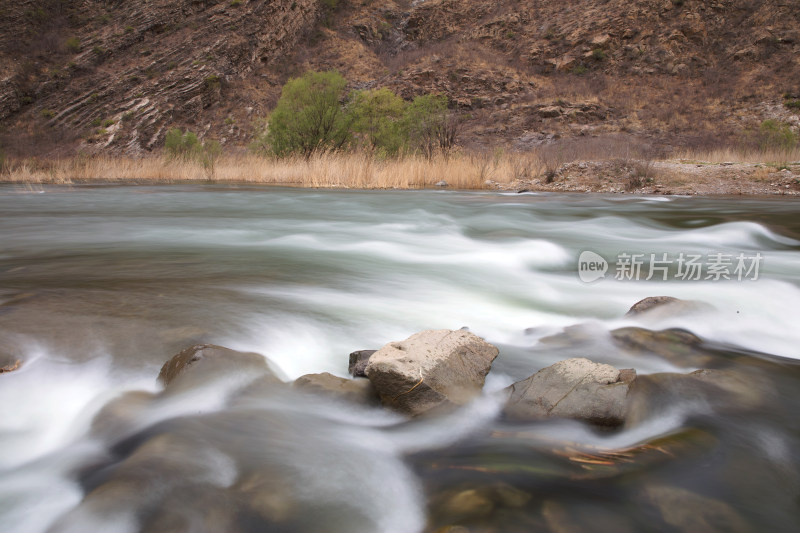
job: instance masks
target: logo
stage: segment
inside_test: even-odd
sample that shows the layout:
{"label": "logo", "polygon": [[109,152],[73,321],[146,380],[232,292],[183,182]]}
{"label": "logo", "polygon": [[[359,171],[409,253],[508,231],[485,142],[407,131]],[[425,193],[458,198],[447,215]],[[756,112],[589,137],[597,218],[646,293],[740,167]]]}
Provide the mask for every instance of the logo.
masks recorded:
{"label": "logo", "polygon": [[578,273],[580,280],[586,283],[590,283],[602,278],[604,278],[609,266],[607,261],[597,253],[588,250],[582,252],[579,257],[578,268]]}

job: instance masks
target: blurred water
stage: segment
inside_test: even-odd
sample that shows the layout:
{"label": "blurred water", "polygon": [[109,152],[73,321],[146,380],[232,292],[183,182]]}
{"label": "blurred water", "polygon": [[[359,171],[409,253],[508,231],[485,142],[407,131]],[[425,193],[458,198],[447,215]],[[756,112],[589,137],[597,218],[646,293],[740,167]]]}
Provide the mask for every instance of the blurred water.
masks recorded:
{"label": "blurred water", "polygon": [[[663,294],[706,302],[714,307],[700,316],[676,316],[646,323],[648,328],[682,327],[712,341],[800,360],[800,330],[795,325],[800,303],[800,203],[781,199],[612,197],[430,191],[376,192],[182,186],[126,186],[26,189],[0,185],[0,351],[24,360],[19,371],[0,376],[0,520],[5,531],[159,531],[158,502],[143,497],[135,501],[89,498],[80,474],[101,464],[118,465],[128,456],[113,447],[139,434],[136,447],[164,435],[207,455],[201,462],[176,466],[184,485],[136,478],[136,488],[164,495],[187,484],[198,502],[238,487],[247,472],[281,467],[280,490],[307,512],[305,518],[281,522],[285,531],[418,532],[426,527],[426,495],[431,489],[428,455],[454,453],[472,447],[517,446],[516,441],[486,441],[486,434],[498,429],[496,400],[488,395],[467,410],[435,422],[406,423],[391,414],[284,394],[235,400],[245,381],[211,382],[202,390],[155,400],[134,414],[126,430],[100,439],[89,430],[97,412],[125,391],[160,392],[154,380],[163,361],[191,344],[203,341],[266,355],[284,381],[315,371],[347,376],[347,354],[355,349],[376,348],[424,329],[466,327],[502,348],[486,388],[496,390],[564,357],[561,352],[537,349],[539,338],[585,322],[599,337],[594,359],[647,372],[677,370],[669,361],[606,352],[602,340],[609,329],[638,323],[622,315],[642,297]],[[762,255],[758,281],[615,281],[613,259],[621,253]],[[739,435],[726,421],[711,431],[716,436],[726,435],[789,473],[797,465],[798,433],[784,419],[766,417],[758,434]],[[611,436],[595,434],[579,424],[548,424],[538,429],[551,440],[620,447],[686,428],[692,413],[669,413],[646,426]],[[578,280],[578,255],[588,249],[612,261],[608,277],[589,285]],[[797,480],[791,477],[782,488],[786,501],[770,525],[779,530],[798,502]],[[186,531],[213,531],[218,515],[182,516]],[[238,517],[241,531],[258,530],[258,520]],[[740,506],[741,494],[729,500]]]}

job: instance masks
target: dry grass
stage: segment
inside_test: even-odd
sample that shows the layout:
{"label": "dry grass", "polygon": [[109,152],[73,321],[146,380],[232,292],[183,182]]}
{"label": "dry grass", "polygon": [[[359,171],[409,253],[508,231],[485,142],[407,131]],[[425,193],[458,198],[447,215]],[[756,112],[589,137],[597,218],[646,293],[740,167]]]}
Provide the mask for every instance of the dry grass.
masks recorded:
{"label": "dry grass", "polygon": [[[316,155],[308,160],[301,158],[269,159],[252,155],[226,156],[218,161],[213,173],[199,162],[168,160],[160,157],[132,158],[100,156],[92,157],[81,156],[61,159],[31,159],[11,160],[0,174],[0,182],[31,184],[47,183],[62,184],[89,182],[175,183],[180,182],[252,183],[282,186],[328,188],[390,189],[415,189],[433,187],[442,180],[454,189],[494,189],[500,186],[539,179],[540,183],[548,184],[557,180],[558,169],[567,163],[583,161],[612,161],[622,168],[618,174],[632,176],[631,189],[655,179],[666,180],[660,167],[654,166],[654,162],[665,157],[648,145],[621,138],[588,138],[565,140],[523,152],[496,150],[492,152],[456,152],[448,157],[441,155],[428,159],[414,154],[397,159],[381,160],[365,153],[333,153]],[[773,167],[775,162],[800,161],[800,147],[788,152],[761,152],[727,149],[687,151],[669,156],[672,165],[696,167],[696,163],[766,163]]]}
{"label": "dry grass", "polygon": [[793,150],[751,150],[740,148],[722,148],[707,150],[697,150],[689,149],[673,154],[672,158],[684,161],[693,161],[717,164],[726,162],[741,163],[778,163],[795,162],[800,161],[800,146],[796,146]]}
{"label": "dry grass", "polygon": [[217,162],[213,176],[202,164],[192,161],[170,161],[159,157],[143,158],[82,157],[54,160],[40,160],[30,159],[12,162],[7,173],[0,177],[0,181],[19,183],[49,183],[64,184],[86,182],[165,182],[208,181],[228,183],[256,183],[276,185],[329,188],[406,189],[432,187],[444,180],[451,188],[468,189],[480,189],[492,187],[488,180],[505,184],[521,177],[533,177],[540,167],[535,155],[519,155],[491,158],[475,155],[454,154],[449,157],[439,156],[429,159],[417,156],[408,156],[400,159],[378,160],[367,154],[350,154],[321,154],[306,160],[302,158],[268,159],[254,156],[224,157]]}

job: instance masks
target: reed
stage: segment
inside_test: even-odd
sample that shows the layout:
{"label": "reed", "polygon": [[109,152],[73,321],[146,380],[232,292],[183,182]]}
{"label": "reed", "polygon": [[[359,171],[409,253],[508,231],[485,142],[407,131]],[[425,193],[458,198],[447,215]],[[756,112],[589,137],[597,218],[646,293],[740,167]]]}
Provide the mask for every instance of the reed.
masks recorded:
{"label": "reed", "polygon": [[[326,188],[405,189],[432,187],[443,180],[451,187],[463,189],[482,189],[494,186],[486,180],[505,183],[520,177],[520,168],[526,166],[519,161],[527,157],[504,158],[487,164],[484,158],[459,154],[429,159],[414,155],[393,159],[380,160],[363,153],[329,153],[315,155],[308,159],[300,158],[269,159],[251,155],[227,156],[218,160],[213,173],[196,161],[168,160],[160,157],[132,158],[100,156],[53,160],[30,160],[13,161],[6,173],[0,177],[0,181],[19,183],[50,183],[63,184],[89,182],[200,182],[247,183]],[[529,156],[528,168],[533,168],[535,157]]]}

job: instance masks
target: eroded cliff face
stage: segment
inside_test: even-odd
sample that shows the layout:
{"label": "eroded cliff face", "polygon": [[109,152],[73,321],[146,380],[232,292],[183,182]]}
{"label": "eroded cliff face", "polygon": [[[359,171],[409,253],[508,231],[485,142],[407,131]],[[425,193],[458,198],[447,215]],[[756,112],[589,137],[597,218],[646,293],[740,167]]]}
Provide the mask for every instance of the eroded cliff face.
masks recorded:
{"label": "eroded cliff face", "polygon": [[[276,98],[282,81],[276,71],[316,24],[322,10],[316,0],[234,1],[221,2],[194,0],[104,1],[86,0],[79,2],[4,2],[2,14],[2,88],[0,92],[0,117],[9,129],[25,129],[28,121],[46,121],[48,128],[85,135],[83,143],[97,149],[107,149],[135,154],[159,148],[167,128],[184,123],[204,132],[211,130],[229,142],[244,141],[242,127],[236,127],[237,120],[224,114],[228,95],[246,107],[264,109]],[[255,85],[246,98],[236,96],[250,84]],[[14,28],[28,28],[18,39],[12,39]],[[239,116],[246,120],[246,108]]]}
{"label": "eroded cliff face", "polygon": [[800,12],[795,2],[784,0],[560,0],[412,0],[171,0],[128,1],[2,0],[0,4],[0,140],[9,151],[29,154],[50,148],[135,154],[159,150],[169,127],[184,127],[219,140],[230,149],[247,145],[255,118],[267,115],[279,96],[283,82],[307,69],[338,69],[356,88],[389,87],[407,99],[425,92],[444,92],[465,118],[461,142],[473,145],[503,144],[520,148],[562,137],[625,133],[679,143],[703,132],[729,138],[769,117],[800,126],[798,111],[784,106],[785,97],[800,99]]}

